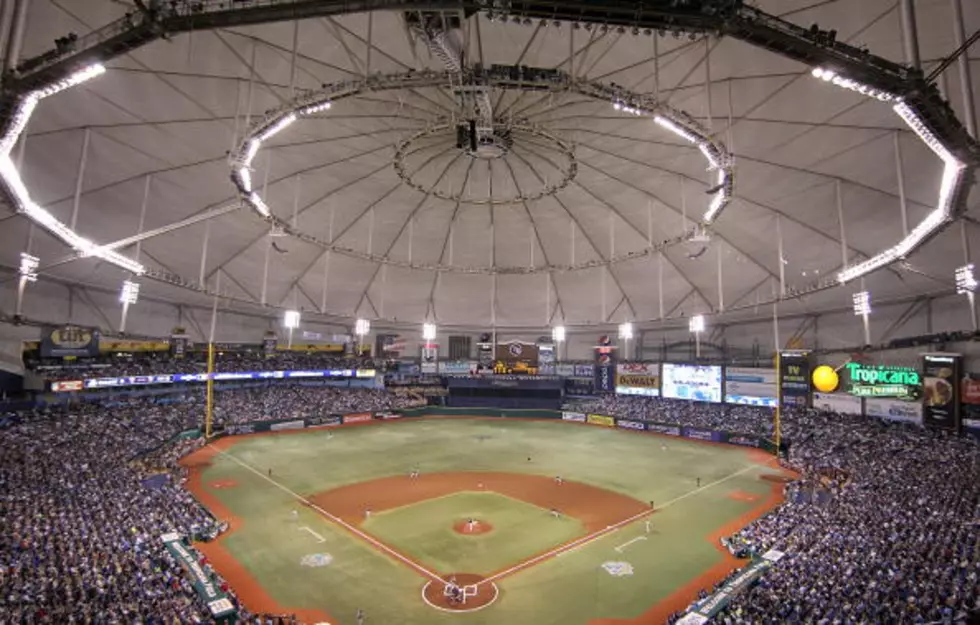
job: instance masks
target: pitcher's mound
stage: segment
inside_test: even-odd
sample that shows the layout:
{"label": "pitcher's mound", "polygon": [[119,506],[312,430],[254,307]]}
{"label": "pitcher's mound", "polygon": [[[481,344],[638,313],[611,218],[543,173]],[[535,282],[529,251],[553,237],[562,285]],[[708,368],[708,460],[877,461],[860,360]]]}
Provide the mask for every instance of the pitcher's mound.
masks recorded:
{"label": "pitcher's mound", "polygon": [[493,603],[498,597],[498,587],[492,582],[484,582],[484,577],[479,575],[463,573],[457,573],[445,576],[443,581],[429,581],[423,588],[422,593],[423,599],[428,605],[441,611],[460,612],[473,612],[486,607]]}
{"label": "pitcher's mound", "polygon": [[490,533],[493,529],[492,525],[488,522],[476,519],[464,519],[456,522],[453,527],[454,531],[461,534],[468,535],[475,535]]}

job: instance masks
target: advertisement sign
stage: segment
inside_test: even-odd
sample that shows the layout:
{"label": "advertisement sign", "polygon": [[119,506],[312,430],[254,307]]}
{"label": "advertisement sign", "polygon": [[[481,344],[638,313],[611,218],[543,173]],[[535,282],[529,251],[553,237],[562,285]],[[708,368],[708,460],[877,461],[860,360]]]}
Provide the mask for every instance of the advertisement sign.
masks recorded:
{"label": "advertisement sign", "polygon": [[220,580],[204,568],[200,562],[200,555],[191,548],[185,545],[181,535],[174,533],[169,533],[161,536],[167,550],[176,561],[188,572],[193,586],[198,595],[209,606],[209,610],[215,618],[227,619],[232,623],[235,619],[236,609],[232,603],[227,600],[227,596],[221,588]]}
{"label": "advertisement sign", "polygon": [[698,428],[684,427],[682,429],[682,435],[687,438],[698,440],[719,442],[722,440],[722,436],[720,432],[716,432],[712,430]]}
{"label": "advertisement sign", "polygon": [[343,422],[346,424],[350,423],[367,422],[373,419],[373,413],[351,413],[343,416]]}
{"label": "advertisement sign", "polygon": [[662,395],[666,398],[671,398],[718,403],[722,402],[722,372],[720,366],[709,366],[681,365],[664,363],[662,377]]}
{"label": "advertisement sign", "polygon": [[84,380],[85,389],[110,388],[132,386],[140,386],[156,384],[169,384],[173,382],[173,376],[169,375],[150,375],[146,376],[131,376],[116,378],[99,378]]}
{"label": "advertisement sign", "polygon": [[571,364],[557,364],[555,367],[555,373],[560,376],[565,377],[571,377],[575,376],[575,365]]}
{"label": "advertisement sign", "polygon": [[747,447],[753,447],[757,448],[760,447],[760,442],[758,438],[740,435],[730,435],[727,441],[730,444]]}
{"label": "advertisement sign", "polygon": [[615,393],[622,394],[653,396],[659,396],[660,388],[660,363],[619,363],[616,367],[616,382]]}
{"label": "advertisement sign", "polygon": [[425,344],[421,350],[421,373],[426,374],[435,374],[438,370],[438,346],[430,344]]}
{"label": "advertisement sign", "polygon": [[616,393],[622,395],[658,397],[660,393],[659,389],[655,388],[634,387],[622,386],[618,386],[614,389]]}
{"label": "advertisement sign", "polygon": [[813,407],[816,409],[844,414],[862,414],[862,401],[860,397],[850,395],[843,393],[827,393],[815,392],[813,395]]}
{"label": "advertisement sign", "polygon": [[887,397],[911,400],[918,400],[922,395],[920,374],[915,368],[907,367],[862,364],[857,362],[849,362],[844,365],[846,390],[851,394],[863,397]]}
{"label": "advertisement sign", "polygon": [[750,368],[728,367],[725,371],[725,399],[726,403],[763,406],[775,406],[777,402],[777,375],[775,369],[761,368]]}
{"label": "advertisement sign", "polygon": [[607,427],[614,427],[615,423],[615,419],[612,417],[594,414],[589,414],[586,421],[591,424],[604,426]]}
{"label": "advertisement sign", "polygon": [[609,335],[604,335],[599,337],[598,343],[594,350],[595,365],[594,370],[594,391],[598,393],[612,393],[615,391],[616,363],[616,352]]}
{"label": "advertisement sign", "polygon": [[100,352],[99,347],[100,335],[98,329],[89,329],[76,326],[67,325],[60,327],[46,327],[42,329],[42,335],[40,343],[40,353],[43,358],[98,356]]}
{"label": "advertisement sign", "polygon": [[79,380],[74,380],[70,381],[55,381],[51,382],[51,392],[72,392],[81,391],[84,387],[83,381]]}
{"label": "advertisement sign", "polygon": [[495,353],[495,361],[503,363],[509,367],[513,368],[520,362],[525,363],[526,366],[537,367],[539,360],[539,346],[533,343],[530,343],[515,340],[504,343],[501,343],[496,346]]}
{"label": "advertisement sign", "polygon": [[961,414],[960,410],[962,373],[962,356],[958,354],[935,353],[937,354],[922,354],[923,409],[923,423],[928,427],[944,429],[960,432],[961,427]]}
{"label": "advertisement sign", "polygon": [[622,419],[616,419],[616,427],[626,429],[637,430],[642,431],[646,429],[644,422]]}
{"label": "advertisement sign", "polygon": [[583,413],[573,412],[562,412],[562,420],[569,421],[585,423],[587,420],[587,415]]}
{"label": "advertisement sign", "polygon": [[555,362],[555,345],[551,343],[539,343],[538,348],[538,358],[540,366],[550,365]]}
{"label": "advertisement sign", "polygon": [[804,407],[809,405],[810,389],[810,382],[812,365],[810,353],[806,351],[792,350],[781,351],[779,357],[779,382],[780,404],[784,406],[797,406]]}
{"label": "advertisement sign", "polygon": [[865,398],[865,415],[893,421],[897,421],[918,424],[922,424],[923,405],[919,402],[913,402],[884,398]]}
{"label": "advertisement sign", "polygon": [[657,424],[648,423],[646,426],[648,431],[671,436],[681,436],[681,430],[680,426],[673,425]]}
{"label": "advertisement sign", "polygon": [[271,332],[267,332],[264,336],[262,343],[263,348],[263,352],[267,358],[274,356],[276,352],[278,344],[277,336]]}
{"label": "advertisement sign", "polygon": [[966,427],[980,427],[980,388],[980,374],[976,373],[966,373],[961,381],[961,406],[962,420]]}
{"label": "advertisement sign", "polygon": [[288,430],[301,429],[305,428],[305,421],[301,420],[294,420],[296,421],[291,421],[272,424],[270,427],[270,431],[279,431]]}
{"label": "advertisement sign", "polygon": [[472,361],[443,361],[438,363],[438,373],[446,375],[469,375],[475,373],[477,363]]}

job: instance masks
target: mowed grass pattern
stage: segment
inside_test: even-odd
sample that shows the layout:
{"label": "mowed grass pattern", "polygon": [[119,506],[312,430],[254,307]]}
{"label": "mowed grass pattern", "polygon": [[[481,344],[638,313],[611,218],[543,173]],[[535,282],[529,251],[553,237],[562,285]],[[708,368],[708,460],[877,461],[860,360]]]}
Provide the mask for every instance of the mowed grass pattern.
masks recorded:
{"label": "mowed grass pattern", "polygon": [[[282,606],[320,608],[332,615],[331,625],[354,625],[358,607],[368,612],[368,625],[585,625],[594,617],[632,618],[722,559],[706,535],[756,506],[727,496],[734,489],[765,497],[770,487],[758,477],[770,470],[752,463],[745,450],[559,422],[456,418],[396,421],[375,425],[242,439],[203,473],[203,484],[234,479],[237,488],[208,489],[244,522],[224,543]],[[613,534],[500,581],[501,598],[487,610],[468,614],[445,614],[426,606],[420,598],[422,576],[299,503],[265,477],[270,468],[275,482],[305,497],[340,486],[407,473],[416,465],[425,472],[498,471],[562,477],[619,492],[662,508],[651,517],[655,532],[619,553],[614,548],[645,531],[641,520]],[[607,561],[629,561],[636,571],[632,577],[611,578],[600,566]],[[300,565],[304,554],[329,553],[333,559],[329,566],[313,569]],[[325,540],[321,543],[302,527],[310,527]],[[719,485],[696,490],[699,476],[703,487],[723,479]],[[559,538],[548,536],[543,542],[557,543]]]}
{"label": "mowed grass pattern", "polygon": [[[368,532],[432,570],[444,574],[456,572],[476,573],[487,576],[584,534],[586,530],[581,523],[567,516],[553,517],[548,510],[495,493],[462,492],[374,514],[361,527]],[[489,522],[494,531],[480,535],[462,535],[453,529],[454,522],[471,518]]]}

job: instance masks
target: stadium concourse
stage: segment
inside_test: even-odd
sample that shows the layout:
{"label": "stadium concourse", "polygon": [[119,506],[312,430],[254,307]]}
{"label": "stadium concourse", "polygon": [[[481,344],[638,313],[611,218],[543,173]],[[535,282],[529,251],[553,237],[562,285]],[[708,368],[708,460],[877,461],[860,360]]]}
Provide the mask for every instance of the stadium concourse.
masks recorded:
{"label": "stadium concourse", "polygon": [[[738,598],[720,618],[722,623],[888,622],[961,622],[980,609],[980,547],[976,522],[980,515],[980,448],[975,442],[856,416],[802,410],[786,415],[784,426],[793,443],[786,463],[801,472],[801,479],[787,486],[788,502],[774,513],[750,525],[731,539],[759,553],[776,548],[787,555],[757,586]],[[0,480],[4,503],[0,519],[8,533],[0,552],[3,579],[0,612],[9,623],[139,622],[208,621],[205,607],[158,537],[171,531],[206,541],[225,529],[181,488],[185,474],[176,460],[201,445],[200,439],[172,440],[172,434],[199,425],[201,395],[192,393],[182,397],[116,400],[5,414],[1,433]],[[218,420],[230,424],[265,420],[272,414],[290,417],[314,412],[391,410],[399,406],[394,396],[372,391],[277,386],[218,393]],[[603,402],[603,410],[636,418],[706,427],[726,423],[726,408],[719,405],[625,398]],[[738,425],[751,432],[769,432],[772,422],[769,410],[739,407]],[[239,605],[244,623],[288,623],[290,616],[249,614]],[[236,589],[222,586],[232,598]]]}

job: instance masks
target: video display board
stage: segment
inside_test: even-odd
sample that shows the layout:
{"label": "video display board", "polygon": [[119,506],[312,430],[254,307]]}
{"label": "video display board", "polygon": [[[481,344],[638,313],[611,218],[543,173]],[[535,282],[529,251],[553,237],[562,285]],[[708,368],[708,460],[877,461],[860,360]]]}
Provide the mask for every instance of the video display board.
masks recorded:
{"label": "video display board", "polygon": [[764,406],[777,406],[777,374],[775,369],[727,367],[725,371],[725,403]]}
{"label": "video display board", "polygon": [[722,399],[722,368],[718,366],[707,366],[683,365],[664,363],[662,367],[662,397],[720,403]]}

